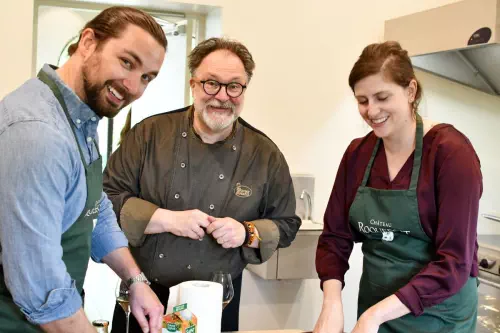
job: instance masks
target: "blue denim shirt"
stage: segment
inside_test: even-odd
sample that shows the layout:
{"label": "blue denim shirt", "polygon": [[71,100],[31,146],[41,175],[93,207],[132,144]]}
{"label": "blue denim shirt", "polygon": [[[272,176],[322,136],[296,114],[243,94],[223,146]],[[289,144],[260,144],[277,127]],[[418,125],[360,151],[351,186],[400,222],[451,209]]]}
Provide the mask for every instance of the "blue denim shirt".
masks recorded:
{"label": "blue denim shirt", "polygon": [[[48,86],[35,78],[28,81],[0,102],[0,263],[3,267],[5,282],[15,302],[31,323],[42,324],[72,316],[82,305],[81,298],[62,260],[61,236],[76,220],[84,208],[87,193],[84,167],[72,132],[62,108]],[[58,85],[67,104],[71,119],[76,128],[76,134],[87,164],[98,158],[98,152],[92,140],[97,139],[97,128],[99,117],[67,86],[62,82],[55,71],[46,64],[43,69]],[[97,222],[92,234],[91,254],[93,261],[100,262],[103,257],[118,248],[127,246],[127,240],[118,225],[109,199],[103,192]]]}

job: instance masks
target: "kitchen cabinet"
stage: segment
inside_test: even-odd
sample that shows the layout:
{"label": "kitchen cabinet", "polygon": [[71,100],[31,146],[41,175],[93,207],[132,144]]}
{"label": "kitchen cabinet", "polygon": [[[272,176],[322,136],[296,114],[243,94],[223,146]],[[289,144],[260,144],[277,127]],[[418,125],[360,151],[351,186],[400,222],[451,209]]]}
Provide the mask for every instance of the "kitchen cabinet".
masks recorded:
{"label": "kitchen cabinet", "polygon": [[318,277],[316,272],[315,263],[315,258],[318,239],[322,231],[323,225],[304,221],[303,225],[297,234],[295,239],[289,247],[278,249],[268,261],[259,265],[248,265],[247,269],[263,279],[270,280],[295,279],[314,279]]}

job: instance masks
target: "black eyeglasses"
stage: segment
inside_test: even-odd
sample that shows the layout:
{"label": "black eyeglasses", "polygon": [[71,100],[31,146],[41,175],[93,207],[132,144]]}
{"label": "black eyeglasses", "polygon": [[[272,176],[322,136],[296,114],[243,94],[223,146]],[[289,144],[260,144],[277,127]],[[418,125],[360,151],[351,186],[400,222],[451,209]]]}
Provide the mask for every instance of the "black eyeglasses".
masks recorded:
{"label": "black eyeglasses", "polygon": [[222,86],[224,86],[226,90],[227,95],[233,98],[237,98],[243,93],[247,86],[236,82],[232,82],[224,84],[219,82],[215,80],[202,80],[199,81],[202,85],[204,91],[209,95],[213,96],[218,94]]}

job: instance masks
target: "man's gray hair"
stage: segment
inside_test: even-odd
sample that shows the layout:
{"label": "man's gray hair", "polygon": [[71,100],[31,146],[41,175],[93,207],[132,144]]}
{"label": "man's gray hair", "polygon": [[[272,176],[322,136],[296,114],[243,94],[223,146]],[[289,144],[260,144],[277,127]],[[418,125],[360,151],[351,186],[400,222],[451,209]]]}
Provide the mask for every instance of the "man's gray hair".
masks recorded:
{"label": "man's gray hair", "polygon": [[196,70],[206,56],[215,51],[220,50],[227,50],[239,57],[243,64],[249,81],[253,75],[253,71],[255,68],[255,64],[251,54],[247,48],[241,43],[237,41],[225,38],[210,38],[197,45],[191,52],[188,58],[188,64],[191,75],[194,76]]}

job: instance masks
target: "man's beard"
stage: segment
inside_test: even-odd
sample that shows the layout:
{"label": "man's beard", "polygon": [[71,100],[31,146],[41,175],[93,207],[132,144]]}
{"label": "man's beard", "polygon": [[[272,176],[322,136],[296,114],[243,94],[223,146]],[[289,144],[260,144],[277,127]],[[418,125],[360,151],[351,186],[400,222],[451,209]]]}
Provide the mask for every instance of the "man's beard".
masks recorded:
{"label": "man's beard", "polygon": [[109,91],[107,85],[111,86],[111,81],[105,81],[103,85],[96,82],[92,82],[90,73],[93,66],[96,73],[99,69],[99,65],[85,64],[83,68],[83,87],[86,98],[86,103],[100,118],[105,117],[112,118],[118,114],[121,109],[130,103],[127,98],[127,94],[121,90],[119,92],[124,96],[124,102],[121,103],[119,107],[113,105],[107,100],[106,95]]}
{"label": "man's beard", "polygon": [[[220,132],[231,126],[237,119],[238,117],[236,114],[236,106],[231,101],[221,102],[215,99],[211,99],[205,104],[201,110],[194,110],[201,115],[202,120],[208,128],[209,128],[214,132]],[[225,108],[227,112],[221,113],[216,112],[218,111],[209,112],[208,107],[211,106],[221,108]]]}

